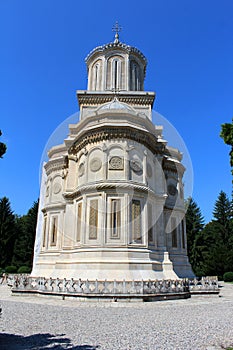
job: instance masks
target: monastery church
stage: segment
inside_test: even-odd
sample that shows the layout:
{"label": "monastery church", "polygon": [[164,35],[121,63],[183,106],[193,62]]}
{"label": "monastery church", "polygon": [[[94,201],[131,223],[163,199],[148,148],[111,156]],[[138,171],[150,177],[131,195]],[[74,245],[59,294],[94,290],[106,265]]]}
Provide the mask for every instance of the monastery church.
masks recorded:
{"label": "monastery church", "polygon": [[67,278],[91,280],[145,280],[189,278],[194,277],[187,256],[187,250],[183,183],[182,179],[185,169],[182,163],[182,155],[178,149],[169,146],[162,136],[163,128],[152,123],[152,110],[156,93],[143,90],[147,63],[145,56],[136,48],[121,42],[117,27],[115,40],[105,45],[94,48],[87,56],[88,83],[87,90],[77,90],[77,97],[80,110],[80,120],[75,124],[69,125],[69,134],[62,144],[52,147],[48,153],[49,160],[44,164],[41,187],[40,202],[32,276],[50,278]]}

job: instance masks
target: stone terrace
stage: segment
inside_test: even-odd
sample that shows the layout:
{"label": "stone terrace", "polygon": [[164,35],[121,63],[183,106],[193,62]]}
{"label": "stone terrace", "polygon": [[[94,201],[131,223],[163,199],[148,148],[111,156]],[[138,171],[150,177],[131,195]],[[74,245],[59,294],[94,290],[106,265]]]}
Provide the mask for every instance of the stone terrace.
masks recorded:
{"label": "stone terrace", "polygon": [[71,299],[67,299],[30,296],[11,296],[10,289],[5,285],[0,285],[0,300],[3,310],[0,322],[1,331],[0,338],[0,350],[51,349],[99,350],[136,349],[176,350],[222,349],[233,344],[233,285],[222,283],[220,297],[215,295],[209,296],[194,296],[188,300],[159,301],[152,303],[141,303],[135,302],[127,303],[101,302],[79,302]]}

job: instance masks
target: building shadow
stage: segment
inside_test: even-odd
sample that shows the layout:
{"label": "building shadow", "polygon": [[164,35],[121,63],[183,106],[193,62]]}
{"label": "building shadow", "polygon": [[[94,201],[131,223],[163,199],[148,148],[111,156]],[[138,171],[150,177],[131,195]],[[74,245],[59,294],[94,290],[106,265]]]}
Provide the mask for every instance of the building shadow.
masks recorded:
{"label": "building shadow", "polygon": [[28,336],[17,335],[13,334],[1,333],[0,336],[0,350],[40,350],[47,349],[60,350],[64,349],[81,350],[95,350],[100,349],[99,345],[95,346],[84,344],[86,345],[79,345],[73,346],[71,340],[68,338],[64,337],[64,334],[60,334],[54,335],[48,333],[42,334],[35,334]]}

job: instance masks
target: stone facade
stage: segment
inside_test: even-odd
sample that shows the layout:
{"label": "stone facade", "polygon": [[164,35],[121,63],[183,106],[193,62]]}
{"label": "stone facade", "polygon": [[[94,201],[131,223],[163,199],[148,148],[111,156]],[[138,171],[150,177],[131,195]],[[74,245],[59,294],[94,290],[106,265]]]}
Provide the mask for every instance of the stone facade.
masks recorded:
{"label": "stone facade", "polygon": [[48,278],[69,278],[91,280],[138,280],[173,279],[193,276],[187,256],[184,198],[182,179],[185,169],[181,162],[182,156],[178,150],[167,146],[167,142],[162,138],[162,127],[152,124],[152,109],[156,93],[144,91],[144,82],[147,60],[138,49],[124,44],[116,37],[114,42],[94,49],[86,58],[88,70],[88,91],[76,91],[80,109],[80,120],[77,124],[71,125],[69,135],[62,145],[55,146],[48,152],[49,160],[44,166],[40,202],[40,210],[38,223],[32,277],[42,276]]}

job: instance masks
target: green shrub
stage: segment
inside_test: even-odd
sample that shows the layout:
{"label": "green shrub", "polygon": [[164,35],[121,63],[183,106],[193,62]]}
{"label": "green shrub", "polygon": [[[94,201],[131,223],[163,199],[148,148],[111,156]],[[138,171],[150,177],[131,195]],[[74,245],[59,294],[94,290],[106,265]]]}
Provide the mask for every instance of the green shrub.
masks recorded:
{"label": "green shrub", "polygon": [[27,274],[31,272],[31,268],[30,268],[27,266],[21,266],[18,270],[17,272],[23,274]]}
{"label": "green shrub", "polygon": [[5,271],[5,269],[1,268],[0,269],[0,276],[2,276]]}
{"label": "green shrub", "polygon": [[8,266],[5,268],[5,272],[8,273],[16,273],[17,271],[17,267],[15,266]]}
{"label": "green shrub", "polygon": [[223,278],[224,282],[233,282],[233,272],[226,272],[225,274],[224,272]]}

